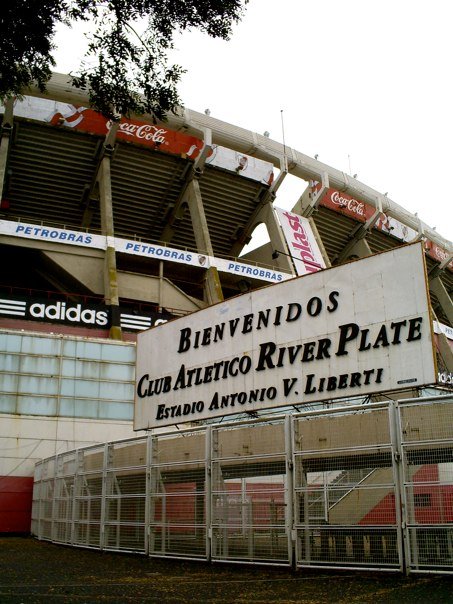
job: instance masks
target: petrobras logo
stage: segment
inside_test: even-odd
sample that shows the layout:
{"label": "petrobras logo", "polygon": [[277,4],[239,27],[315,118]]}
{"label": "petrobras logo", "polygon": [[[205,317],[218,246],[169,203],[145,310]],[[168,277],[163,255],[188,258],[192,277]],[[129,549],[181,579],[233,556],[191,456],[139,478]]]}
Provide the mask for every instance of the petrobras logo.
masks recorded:
{"label": "petrobras logo", "polygon": [[33,319],[37,319],[73,323],[91,326],[106,327],[109,322],[109,312],[106,310],[98,310],[92,307],[90,308],[84,307],[80,304],[72,305],[59,301],[52,304],[47,304],[39,302],[31,304],[28,310],[29,314]]}

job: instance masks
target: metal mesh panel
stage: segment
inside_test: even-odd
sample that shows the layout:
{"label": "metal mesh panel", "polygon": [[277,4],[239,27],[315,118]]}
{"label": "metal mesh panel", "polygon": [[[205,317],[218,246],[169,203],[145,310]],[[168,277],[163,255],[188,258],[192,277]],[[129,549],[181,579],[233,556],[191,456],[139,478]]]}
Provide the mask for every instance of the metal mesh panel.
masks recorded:
{"label": "metal mesh panel", "polygon": [[207,546],[206,539],[206,441],[205,432],[196,432],[174,437],[155,437],[152,441],[149,499],[149,514],[150,522],[149,551],[150,555],[193,557],[206,557]]}
{"label": "metal mesh panel", "polygon": [[104,461],[104,447],[98,447],[79,451],[78,466],[79,470],[74,485],[74,533],[73,540],[74,544],[92,547],[101,547],[100,537],[101,533],[102,509],[102,500],[104,477],[103,469]]}
{"label": "metal mesh panel", "polygon": [[54,485],[54,479],[42,480],[40,488],[39,524],[38,532],[39,538],[52,540],[52,519],[53,507]]}
{"label": "metal mesh panel", "polygon": [[58,455],[55,459],[55,484],[53,496],[54,500],[53,505],[53,524],[52,537],[54,541],[65,543],[72,543],[73,509],[75,476],[77,457],[75,451]]}
{"label": "metal mesh panel", "polygon": [[289,418],[221,425],[112,443],[55,456],[36,465],[31,529],[39,538],[94,548],[142,552],[157,556],[284,564],[293,562],[293,538],[297,566],[361,568],[414,571],[452,573],[453,567],[453,398],[446,397],[374,404],[358,407],[308,412]]}
{"label": "metal mesh panel", "polygon": [[39,462],[35,464],[34,479],[32,498],[31,523],[31,534],[39,538],[40,537],[39,530],[40,509],[41,497],[41,481],[43,470],[43,462]]}
{"label": "metal mesh panel", "polygon": [[289,563],[290,557],[288,546],[286,461],[284,425],[281,423],[272,425],[250,425],[234,428],[217,428],[213,431],[212,480],[212,556],[216,559],[242,559],[252,561],[268,560],[277,563]]}
{"label": "metal mesh panel", "polygon": [[358,565],[367,567],[400,566],[396,506],[396,490],[388,409],[359,410],[306,415],[296,420],[294,439],[294,466],[295,514],[297,562],[299,566],[322,565],[349,567]]}
{"label": "metal mesh panel", "polygon": [[452,401],[444,402],[431,401],[426,404],[404,404],[399,407],[401,432],[402,452],[403,494],[407,517],[407,555],[409,567],[417,571],[442,570],[453,571],[453,408]]}
{"label": "metal mesh panel", "polygon": [[73,512],[74,482],[74,476],[67,476],[69,477],[55,478],[55,485],[53,515],[54,524],[53,540],[67,543],[71,543],[72,516]]}
{"label": "metal mesh panel", "polygon": [[111,444],[108,449],[108,470],[106,475],[105,492],[105,528],[104,547],[108,549],[140,551],[144,552],[146,548],[145,537],[146,491],[146,475],[147,443],[146,439],[141,440],[137,440]]}

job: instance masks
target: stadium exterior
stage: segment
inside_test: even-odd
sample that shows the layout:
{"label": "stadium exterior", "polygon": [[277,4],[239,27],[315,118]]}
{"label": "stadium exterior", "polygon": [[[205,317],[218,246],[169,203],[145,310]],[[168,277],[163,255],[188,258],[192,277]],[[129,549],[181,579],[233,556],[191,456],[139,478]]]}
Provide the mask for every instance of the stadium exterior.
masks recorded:
{"label": "stadium exterior", "polygon": [[[453,281],[453,245],[392,200],[343,173],[263,136],[186,109],[163,125],[132,117],[113,124],[86,107],[87,99],[69,85],[67,76],[54,74],[46,95],[31,89],[24,98],[3,106],[0,170],[3,189],[0,208],[0,244],[3,258],[0,303],[0,532],[29,531],[34,464],[40,460],[86,446],[133,438],[135,343],[137,332],[255,289],[300,275],[399,247],[410,242],[423,241],[439,371],[437,385],[385,395],[385,400],[449,394],[452,378],[453,306],[451,296]],[[301,179],[301,197],[295,201],[286,226],[278,209],[279,188],[288,174]],[[256,227],[263,222],[268,230],[269,242],[241,256]],[[428,472],[430,482],[453,483],[452,475],[444,468],[435,475]],[[281,500],[279,495],[267,513],[277,515]],[[398,280],[398,266],[388,267]],[[151,437],[142,432],[143,443]]]}

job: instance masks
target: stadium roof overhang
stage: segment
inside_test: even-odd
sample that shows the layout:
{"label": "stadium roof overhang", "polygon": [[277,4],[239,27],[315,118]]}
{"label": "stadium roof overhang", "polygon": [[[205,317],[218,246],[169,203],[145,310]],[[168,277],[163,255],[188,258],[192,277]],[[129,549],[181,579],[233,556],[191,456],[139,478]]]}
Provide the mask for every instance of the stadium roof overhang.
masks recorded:
{"label": "stadium roof overhang", "polygon": [[[15,117],[8,168],[8,189],[9,213],[25,220],[98,232],[102,227],[98,200],[97,175],[103,154],[111,153],[111,180],[116,235],[143,241],[170,245],[176,248],[204,252],[197,243],[185,195],[189,184],[195,176],[199,184],[213,254],[220,257],[238,256],[260,218],[260,208],[275,199],[280,178],[273,183],[247,178],[233,170],[205,164],[202,152],[195,161],[189,155],[164,153],[157,147],[151,149],[139,144],[116,139],[110,147],[102,136],[53,124]],[[305,180],[319,183],[317,190],[304,194],[300,200],[294,200],[295,209],[313,218],[326,252],[331,262],[348,260],[346,253],[351,242],[358,242],[365,226],[346,213],[315,203],[326,190],[333,190],[359,200],[379,212],[383,212],[411,229],[421,238],[427,238],[442,249],[445,256],[443,263],[428,257],[428,269],[434,276],[450,263],[453,251],[453,244],[389,198],[346,174],[269,138],[185,108],[179,115],[170,114],[165,126],[186,136],[198,137],[206,145],[216,145],[268,162],[278,169],[282,178],[286,172]],[[71,87],[68,76],[54,73],[45,95],[33,89],[31,95],[70,104],[87,106],[87,98],[83,93]],[[198,267],[174,265],[168,274],[192,296],[199,298],[204,272]],[[365,237],[371,253],[383,251],[402,244],[390,233],[368,227]],[[226,296],[264,284],[259,278],[249,277],[246,284],[239,274],[224,273],[221,277]],[[158,261],[149,259],[144,261],[118,254],[119,268],[125,271],[138,271],[159,275]],[[273,261],[271,247],[266,246],[251,258],[266,266],[284,267]],[[449,324],[453,322],[439,302],[435,293],[431,292],[434,307],[440,319]],[[453,272],[443,270],[442,287],[450,298],[453,287]]]}

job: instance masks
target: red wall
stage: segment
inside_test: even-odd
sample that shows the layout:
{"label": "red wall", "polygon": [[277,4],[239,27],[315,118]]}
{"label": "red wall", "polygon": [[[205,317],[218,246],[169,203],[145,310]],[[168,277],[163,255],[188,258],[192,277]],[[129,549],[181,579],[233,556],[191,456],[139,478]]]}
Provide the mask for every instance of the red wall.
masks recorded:
{"label": "red wall", "polygon": [[10,477],[0,476],[0,533],[12,532],[17,533],[28,533],[30,530],[30,524],[32,501],[33,481],[33,477]]}

